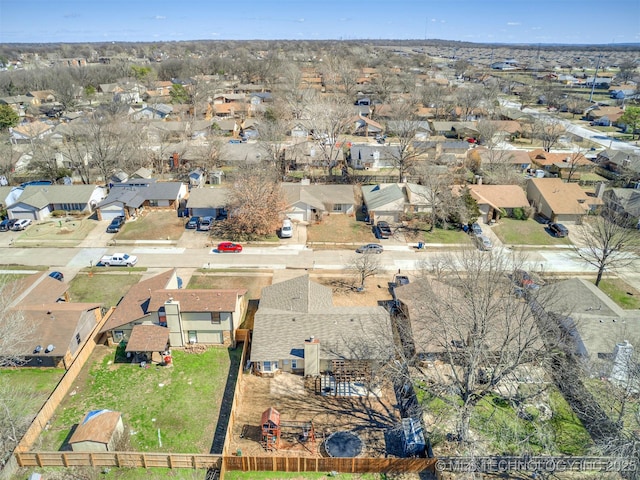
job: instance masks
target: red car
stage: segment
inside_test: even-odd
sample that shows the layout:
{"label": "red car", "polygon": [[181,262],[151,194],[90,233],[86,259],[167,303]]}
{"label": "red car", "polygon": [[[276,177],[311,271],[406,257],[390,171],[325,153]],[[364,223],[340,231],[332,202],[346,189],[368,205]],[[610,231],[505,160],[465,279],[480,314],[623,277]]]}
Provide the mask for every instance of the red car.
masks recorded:
{"label": "red car", "polygon": [[217,249],[219,253],[230,252],[235,253],[239,253],[242,251],[242,247],[240,244],[236,244],[232,242],[221,242],[220,244],[219,242]]}

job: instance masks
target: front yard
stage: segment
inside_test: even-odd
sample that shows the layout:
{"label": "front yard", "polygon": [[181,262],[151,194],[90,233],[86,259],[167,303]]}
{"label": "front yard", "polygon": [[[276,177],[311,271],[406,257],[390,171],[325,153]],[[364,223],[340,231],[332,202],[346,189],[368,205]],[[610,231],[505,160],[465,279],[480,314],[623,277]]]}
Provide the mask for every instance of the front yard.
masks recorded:
{"label": "front yard", "polygon": [[131,286],[139,282],[141,277],[141,274],[132,274],[126,271],[121,273],[105,274],[101,273],[95,274],[92,272],[80,272],[71,280],[68,292],[70,297],[70,301],[76,303],[99,303],[106,307],[116,306],[122,297],[127,293]]}
{"label": "front yard", "polygon": [[114,236],[115,240],[156,240],[178,240],[184,232],[186,218],[180,218],[174,210],[154,210],[146,212],[136,219],[127,221],[121,231]]}
{"label": "front yard", "polygon": [[544,224],[538,223],[535,219],[522,220],[518,220],[507,218],[501,218],[491,229],[505,245],[539,245],[546,246],[571,245],[570,235],[566,238],[557,238],[550,233]]}
{"label": "front yard", "polygon": [[323,217],[322,222],[310,224],[307,228],[307,241],[311,243],[321,242],[336,243],[364,243],[377,242],[373,231],[372,226],[362,221],[357,221],[355,217],[346,215],[337,214]]}
{"label": "front yard", "polygon": [[47,247],[57,247],[62,246],[73,247],[78,245],[96,226],[96,221],[89,218],[81,218],[69,217],[58,219],[50,218],[36,222],[25,230],[15,241],[14,246]]}
{"label": "front yard", "polygon": [[125,429],[129,434],[130,449],[136,451],[152,451],[182,453],[207,453],[211,450],[218,422],[222,420],[219,415],[228,375],[231,367],[237,368],[241,354],[241,349],[209,348],[204,353],[191,353],[181,350],[173,350],[173,363],[169,366],[152,365],[148,368],[141,368],[139,364],[125,363],[116,363],[115,348],[98,346],[68,395],[63,401],[52,418],[50,428],[42,434],[40,444],[35,447],[41,450],[55,450],[68,448],[67,441],[74,425],[81,421],[87,412],[97,409],[107,409],[122,412]]}

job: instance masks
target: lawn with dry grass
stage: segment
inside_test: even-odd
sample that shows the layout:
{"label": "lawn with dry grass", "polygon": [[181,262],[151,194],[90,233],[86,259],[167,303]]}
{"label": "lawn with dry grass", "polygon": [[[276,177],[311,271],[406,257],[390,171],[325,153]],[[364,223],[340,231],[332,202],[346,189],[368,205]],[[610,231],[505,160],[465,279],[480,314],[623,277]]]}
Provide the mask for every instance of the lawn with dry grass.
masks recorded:
{"label": "lawn with dry grass", "polygon": [[122,229],[115,237],[118,240],[178,240],[184,232],[184,218],[179,218],[174,210],[154,210],[145,213],[133,221],[127,221]]}
{"label": "lawn with dry grass", "polygon": [[307,240],[312,243],[319,242],[342,243],[365,243],[377,241],[371,226],[362,221],[357,221],[356,217],[347,215],[337,214],[325,216],[319,223],[310,224],[307,229]]}

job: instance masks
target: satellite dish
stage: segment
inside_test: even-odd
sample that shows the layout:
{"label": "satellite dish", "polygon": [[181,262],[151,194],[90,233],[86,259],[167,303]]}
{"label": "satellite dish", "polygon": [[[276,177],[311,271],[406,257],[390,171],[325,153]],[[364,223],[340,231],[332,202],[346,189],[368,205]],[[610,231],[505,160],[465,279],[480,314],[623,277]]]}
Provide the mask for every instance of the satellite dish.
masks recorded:
{"label": "satellite dish", "polygon": [[49,353],[54,350],[55,346],[53,344],[49,344],[46,349],[45,352],[45,353]]}
{"label": "satellite dish", "polygon": [[41,345],[37,345],[34,350],[34,353],[40,353],[42,349],[42,346]]}

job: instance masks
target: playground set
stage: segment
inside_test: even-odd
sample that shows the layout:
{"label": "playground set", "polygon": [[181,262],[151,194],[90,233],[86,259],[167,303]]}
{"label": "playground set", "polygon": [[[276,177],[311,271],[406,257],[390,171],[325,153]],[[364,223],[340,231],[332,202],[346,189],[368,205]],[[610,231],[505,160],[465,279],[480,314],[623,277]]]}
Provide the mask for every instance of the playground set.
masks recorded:
{"label": "playground set", "polygon": [[306,445],[311,442],[315,448],[315,429],[312,421],[283,421],[279,412],[275,408],[271,407],[262,413],[261,420],[262,435],[261,436],[261,443],[264,449],[268,451],[280,449],[286,449],[297,444],[301,445],[307,450],[313,454],[312,450]]}

